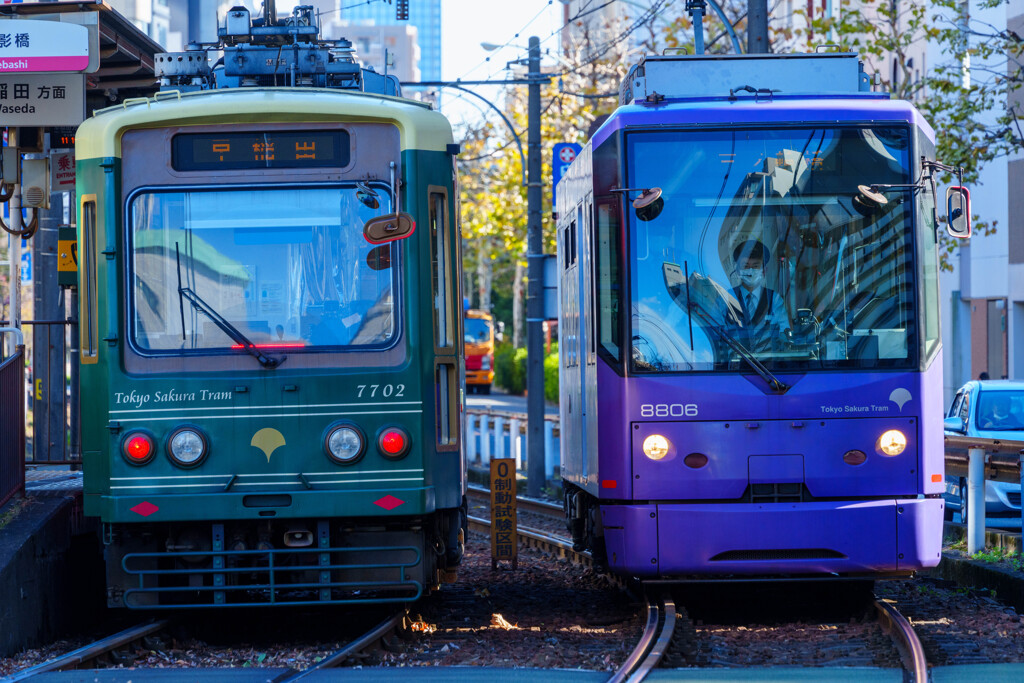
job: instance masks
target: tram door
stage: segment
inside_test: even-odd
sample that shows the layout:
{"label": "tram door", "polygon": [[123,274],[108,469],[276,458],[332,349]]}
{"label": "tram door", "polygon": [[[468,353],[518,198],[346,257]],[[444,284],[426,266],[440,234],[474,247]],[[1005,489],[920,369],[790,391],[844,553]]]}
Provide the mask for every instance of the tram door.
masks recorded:
{"label": "tram door", "polygon": [[599,443],[597,437],[597,377],[595,287],[594,272],[592,260],[595,252],[593,195],[589,193],[583,203],[579,219],[581,244],[579,263],[579,279],[581,291],[580,342],[581,399],[583,428],[582,432],[585,473],[597,476]]}
{"label": "tram door", "polygon": [[[587,467],[583,447],[582,391],[579,352],[580,271],[578,261],[579,210],[573,210],[560,228],[558,237],[560,250],[561,288],[559,343],[559,356],[563,386],[561,392],[561,441],[566,463],[572,464],[569,475],[587,477]],[[577,470],[576,465],[583,469]]]}

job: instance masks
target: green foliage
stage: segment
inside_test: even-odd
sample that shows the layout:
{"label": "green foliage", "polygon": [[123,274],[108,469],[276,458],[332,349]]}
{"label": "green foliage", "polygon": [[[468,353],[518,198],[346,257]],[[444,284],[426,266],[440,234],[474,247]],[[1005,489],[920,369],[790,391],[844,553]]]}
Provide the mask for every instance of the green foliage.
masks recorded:
{"label": "green foliage", "polygon": [[[525,348],[514,349],[510,344],[504,343],[497,346],[495,353],[495,384],[512,394],[520,395],[526,390],[527,366],[527,352]],[[558,402],[559,385],[558,380],[558,353],[557,344],[553,344],[551,353],[544,358],[543,366],[544,370],[544,392],[546,401]]]}
{"label": "green foliage", "polygon": [[[1012,31],[1000,31],[964,13],[966,6],[959,0],[906,0],[897,4],[880,0],[842,0],[838,18],[817,17],[810,22],[810,33],[818,43],[837,43],[842,51],[857,52],[865,62],[866,70],[876,78],[880,90],[890,92],[894,98],[912,100],[936,130],[936,159],[948,165],[963,167],[965,184],[978,183],[981,168],[993,159],[1019,151],[1024,144],[1019,105],[1011,103],[1024,78],[1018,64],[1006,56],[1020,55],[1024,44],[1020,35]],[[919,79],[912,68],[912,55],[925,41],[938,45],[943,58]],[[985,215],[985,208],[978,206],[979,212],[972,215],[973,233],[980,235],[994,234],[998,223]],[[952,270],[951,257],[959,243],[941,232],[940,263],[943,270]],[[1005,0],[983,0],[981,7],[997,7]],[[939,179],[944,184],[954,180],[948,176]],[[806,10],[797,11],[806,17]]]}
{"label": "green foliage", "polygon": [[498,346],[495,351],[495,384],[512,394],[521,395],[526,387],[526,348],[514,349],[511,344],[504,343]]}
{"label": "green foliage", "polygon": [[544,358],[544,393],[546,401],[558,402],[559,398],[559,359],[557,345],[552,345],[552,352]]}
{"label": "green foliage", "polygon": [[1024,564],[1019,553],[1015,553],[1005,548],[993,548],[978,552],[971,556],[971,559],[989,563],[1006,564],[1015,571],[1020,571],[1024,568]]}

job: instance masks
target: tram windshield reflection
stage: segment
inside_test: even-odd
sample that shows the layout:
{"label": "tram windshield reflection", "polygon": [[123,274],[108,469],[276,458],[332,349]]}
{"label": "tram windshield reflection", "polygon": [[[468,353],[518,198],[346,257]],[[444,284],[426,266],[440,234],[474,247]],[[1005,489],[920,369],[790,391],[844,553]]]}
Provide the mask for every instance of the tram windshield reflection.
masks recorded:
{"label": "tram windshield reflection", "polygon": [[909,129],[849,127],[804,129],[644,132],[627,135],[629,188],[661,188],[662,209],[655,217],[630,215],[632,368],[638,372],[748,370],[750,357],[772,369],[812,370],[816,368],[910,367],[917,359],[912,250],[915,192],[909,189],[888,190],[885,202],[870,201],[857,187],[911,183]]}
{"label": "tram windshield reflection", "polygon": [[181,301],[179,286],[189,289],[257,346],[271,349],[334,348],[387,346],[396,332],[393,297],[396,281],[392,246],[378,247],[365,242],[362,229],[367,220],[391,211],[387,188],[378,188],[376,208],[361,200],[357,187],[343,188],[249,188],[214,190],[142,192],[131,201],[131,311],[132,343],[143,352],[200,351],[238,348],[237,342],[200,310]]}

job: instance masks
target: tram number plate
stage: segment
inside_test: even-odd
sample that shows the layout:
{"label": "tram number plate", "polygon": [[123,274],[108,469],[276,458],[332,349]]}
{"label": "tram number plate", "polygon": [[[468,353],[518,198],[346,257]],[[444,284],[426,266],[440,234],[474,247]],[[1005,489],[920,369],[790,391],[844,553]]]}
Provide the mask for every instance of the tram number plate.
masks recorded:
{"label": "tram number plate", "polygon": [[517,569],[517,556],[518,546],[517,542],[516,475],[516,460],[512,458],[491,459],[490,466],[491,513],[491,534],[492,568],[496,568],[499,561],[510,561],[513,569]]}
{"label": "tram number plate", "polygon": [[641,404],[640,409],[641,413],[641,417],[696,417],[698,414],[698,406],[695,404]]}

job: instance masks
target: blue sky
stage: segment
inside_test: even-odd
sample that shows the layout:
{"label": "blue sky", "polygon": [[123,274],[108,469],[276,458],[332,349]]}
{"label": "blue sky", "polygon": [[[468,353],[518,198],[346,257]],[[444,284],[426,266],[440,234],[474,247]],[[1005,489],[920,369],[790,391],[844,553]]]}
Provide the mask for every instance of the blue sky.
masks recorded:
{"label": "blue sky", "polygon": [[[516,0],[511,2],[490,0],[442,0],[442,73],[444,79],[483,80],[500,80],[507,75],[504,69],[507,62],[525,57],[528,37],[535,34],[543,41],[541,50],[550,49],[552,54],[557,54],[559,37],[550,35],[561,26],[563,4],[557,0]],[[485,105],[473,98],[449,89],[444,95],[442,110],[457,128],[463,121],[479,121]],[[474,88],[475,91],[499,105],[495,100],[500,96],[499,88],[491,87]],[[482,42],[508,46],[489,53],[481,47]],[[555,58],[548,56],[542,59],[542,63],[553,63]]]}

